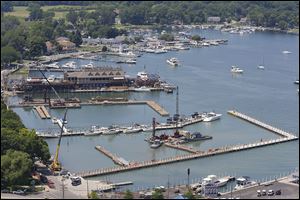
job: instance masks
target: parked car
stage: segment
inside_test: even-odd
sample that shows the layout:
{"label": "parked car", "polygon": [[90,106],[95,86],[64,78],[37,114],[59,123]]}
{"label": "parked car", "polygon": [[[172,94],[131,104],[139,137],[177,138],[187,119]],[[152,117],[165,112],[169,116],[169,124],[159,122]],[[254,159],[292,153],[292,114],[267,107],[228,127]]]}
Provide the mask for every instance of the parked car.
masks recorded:
{"label": "parked car", "polygon": [[261,191],[259,190],[257,190],[257,197],[260,197],[261,195]]}
{"label": "parked car", "polygon": [[275,194],[277,195],[281,195],[281,190],[280,189],[276,191]]}
{"label": "parked car", "polygon": [[274,191],[273,190],[269,190],[268,192],[268,196],[273,196],[274,195]]}
{"label": "parked car", "polygon": [[11,192],[7,189],[3,189],[2,191],[1,189],[1,193],[9,193]]}
{"label": "parked car", "polygon": [[26,193],[25,192],[21,190],[16,190],[18,191],[13,191],[13,194],[21,195],[25,195]]}
{"label": "parked car", "polygon": [[266,190],[262,190],[262,194],[261,192],[262,196],[266,196],[267,193]]}
{"label": "parked car", "polygon": [[76,186],[81,184],[81,178],[79,177],[72,177],[70,178],[72,182],[70,183],[74,186]]}

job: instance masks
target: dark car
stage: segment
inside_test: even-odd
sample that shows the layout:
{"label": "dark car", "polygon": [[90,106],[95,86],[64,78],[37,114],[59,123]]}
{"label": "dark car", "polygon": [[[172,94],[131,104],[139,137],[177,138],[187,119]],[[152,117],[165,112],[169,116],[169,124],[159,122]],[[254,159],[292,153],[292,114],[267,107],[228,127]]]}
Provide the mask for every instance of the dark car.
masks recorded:
{"label": "dark car", "polygon": [[3,189],[2,191],[1,189],[1,193],[9,193],[11,192],[7,189]]}
{"label": "dark car", "polygon": [[281,195],[281,190],[278,190],[274,193],[277,195]]}

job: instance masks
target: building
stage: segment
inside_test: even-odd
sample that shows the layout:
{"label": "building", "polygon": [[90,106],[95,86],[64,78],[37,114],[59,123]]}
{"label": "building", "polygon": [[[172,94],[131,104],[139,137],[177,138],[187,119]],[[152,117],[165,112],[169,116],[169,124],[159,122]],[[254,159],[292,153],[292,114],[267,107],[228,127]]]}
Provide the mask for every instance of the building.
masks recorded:
{"label": "building", "polygon": [[75,43],[72,42],[68,39],[70,38],[63,37],[60,37],[56,38],[57,43],[61,46],[63,51],[74,51],[76,46]]}
{"label": "building", "polygon": [[217,185],[213,183],[208,183],[210,184],[207,184],[203,186],[202,195],[208,198],[217,198],[218,194],[218,189]]}
{"label": "building", "polygon": [[220,17],[210,16],[212,17],[208,17],[207,20],[208,23],[218,23],[222,20],[221,19]]}
{"label": "building", "polygon": [[128,80],[126,79],[124,71],[120,68],[104,67],[100,67],[102,68],[86,69],[82,71],[68,72],[64,73],[64,81],[66,81],[70,83],[75,85],[75,87],[84,88],[97,88],[115,86],[121,86],[128,85]]}

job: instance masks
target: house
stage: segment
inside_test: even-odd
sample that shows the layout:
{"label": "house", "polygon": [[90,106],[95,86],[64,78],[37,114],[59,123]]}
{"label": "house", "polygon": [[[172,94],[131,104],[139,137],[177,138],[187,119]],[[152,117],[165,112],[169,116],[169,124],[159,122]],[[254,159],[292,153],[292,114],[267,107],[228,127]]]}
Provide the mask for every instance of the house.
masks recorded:
{"label": "house", "polygon": [[207,20],[208,23],[218,23],[222,20],[221,19],[220,17],[212,16],[210,17],[208,17]]}
{"label": "house", "polygon": [[242,24],[247,24],[249,20],[248,19],[247,17],[243,17],[245,18],[241,18],[239,22]]}
{"label": "house", "polygon": [[116,9],[113,11],[115,15],[115,24],[120,25],[121,23],[121,19],[119,13],[120,15],[120,10],[118,9]]}
{"label": "house", "polygon": [[47,53],[49,54],[53,53],[56,49],[54,45],[49,41],[46,42]]}

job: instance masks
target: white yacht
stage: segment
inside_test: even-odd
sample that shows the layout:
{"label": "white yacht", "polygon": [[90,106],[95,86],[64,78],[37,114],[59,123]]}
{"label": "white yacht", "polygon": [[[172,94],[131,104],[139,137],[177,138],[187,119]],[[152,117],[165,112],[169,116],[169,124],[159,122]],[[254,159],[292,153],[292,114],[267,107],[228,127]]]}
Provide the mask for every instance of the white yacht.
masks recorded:
{"label": "white yacht", "polygon": [[61,66],[64,68],[68,68],[75,69],[76,67],[76,62],[73,61],[69,62],[68,62]]}
{"label": "white yacht", "polygon": [[207,177],[203,179],[201,185],[204,186],[208,184],[212,184],[212,183],[216,185],[217,187],[221,187],[227,184],[229,180],[230,179],[224,178],[222,178],[218,179],[216,175],[208,175]]}
{"label": "white yacht", "polygon": [[221,114],[217,114],[213,112],[208,112],[210,113],[206,113],[202,116],[204,117],[203,121],[206,122],[215,121],[213,120],[221,119],[219,118],[223,115]]}
{"label": "white yacht", "polygon": [[299,80],[297,80],[293,83],[298,84],[299,84]]}
{"label": "white yacht", "polygon": [[153,144],[150,145],[151,148],[157,148],[161,146],[163,144],[162,141],[158,140],[155,140]]}
{"label": "white yacht", "polygon": [[136,59],[129,59],[124,62],[127,64],[136,64]]}
{"label": "white yacht", "polygon": [[134,91],[139,92],[150,92],[151,90],[151,89],[144,86],[143,86],[139,88],[135,88]]}
{"label": "white yacht", "polygon": [[281,52],[284,54],[291,54],[292,52],[286,50]]}
{"label": "white yacht", "polygon": [[132,133],[137,133],[141,131],[142,131],[144,130],[140,127],[136,126],[131,126],[133,127],[126,127],[123,131],[123,133],[129,134]]}
{"label": "white yacht", "polygon": [[55,76],[53,75],[51,75],[46,79],[50,82],[54,82],[55,78]]}
{"label": "white yacht", "polygon": [[245,188],[252,186],[256,184],[256,182],[252,181],[250,181],[250,177],[246,176],[241,176],[243,177],[240,177],[237,179],[236,180],[237,183],[234,189],[237,190]]}
{"label": "white yacht", "polygon": [[167,63],[168,63],[173,66],[178,66],[179,62],[177,58],[173,57],[174,58],[167,59]]}
{"label": "white yacht", "polygon": [[102,134],[106,129],[107,131],[107,128],[103,127],[100,128],[96,126],[92,126],[89,132],[85,132],[84,135],[87,136],[98,135]]}
{"label": "white yacht", "polygon": [[231,68],[231,72],[236,73],[243,73],[243,70],[236,66],[232,66]]}
{"label": "white yacht", "polygon": [[137,77],[142,79],[143,80],[147,80],[148,78],[148,74],[144,71],[140,72],[138,72]]}
{"label": "white yacht", "polygon": [[90,64],[83,65],[83,68],[90,69],[94,68],[93,62],[88,63]]}
{"label": "white yacht", "polygon": [[264,70],[265,69],[264,65],[258,65],[258,67],[256,68]]}
{"label": "white yacht", "polygon": [[46,66],[49,68],[59,69],[60,67],[58,64],[58,62],[53,62],[55,63],[52,63]]}

